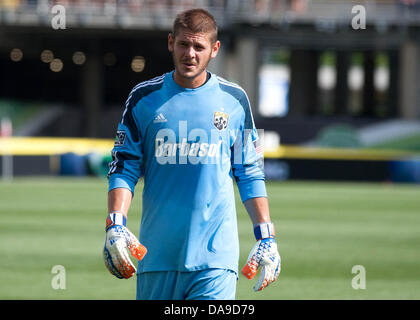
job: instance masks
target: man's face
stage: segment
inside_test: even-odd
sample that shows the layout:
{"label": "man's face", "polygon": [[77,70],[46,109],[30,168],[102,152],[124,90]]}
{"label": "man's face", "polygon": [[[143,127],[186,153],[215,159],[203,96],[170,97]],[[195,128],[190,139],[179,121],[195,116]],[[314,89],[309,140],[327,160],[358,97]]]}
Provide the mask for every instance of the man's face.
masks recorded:
{"label": "man's face", "polygon": [[180,77],[191,80],[201,75],[206,70],[207,66],[211,59],[216,57],[220,44],[219,40],[214,43],[210,42],[210,35],[206,33],[193,33],[186,30],[180,30],[175,38],[172,34],[169,34],[168,41],[168,49],[172,53],[175,66],[175,70]]}

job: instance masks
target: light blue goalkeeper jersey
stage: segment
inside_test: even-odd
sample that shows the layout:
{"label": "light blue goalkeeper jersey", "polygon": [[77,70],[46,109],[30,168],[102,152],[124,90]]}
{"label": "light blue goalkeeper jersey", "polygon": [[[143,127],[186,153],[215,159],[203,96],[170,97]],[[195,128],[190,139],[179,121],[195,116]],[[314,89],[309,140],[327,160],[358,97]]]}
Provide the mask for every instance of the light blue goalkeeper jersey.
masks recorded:
{"label": "light blue goalkeeper jersey", "polygon": [[142,212],[139,241],[149,249],[145,257],[138,265],[138,273],[153,271],[192,271],[210,268],[223,268],[238,272],[239,248],[233,179],[235,178],[242,201],[257,197],[266,197],[266,193],[262,163],[262,154],[259,150],[257,133],[246,93],[239,86],[210,73],[210,77],[205,84],[195,89],[183,88],[173,81],[173,71],[135,86],[128,97],[121,121],[118,126],[109,173],[109,190],[116,188],[127,188],[133,192],[139,178],[144,175],[144,185],[142,197]]}

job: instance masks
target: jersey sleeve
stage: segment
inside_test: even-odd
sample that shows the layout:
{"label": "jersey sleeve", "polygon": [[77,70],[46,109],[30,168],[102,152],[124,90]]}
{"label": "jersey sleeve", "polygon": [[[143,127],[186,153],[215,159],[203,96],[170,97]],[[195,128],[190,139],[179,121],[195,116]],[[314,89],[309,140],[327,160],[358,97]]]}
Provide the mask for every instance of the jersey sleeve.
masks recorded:
{"label": "jersey sleeve", "polygon": [[231,157],[232,173],[236,181],[242,202],[244,202],[250,198],[263,197],[267,197],[265,185],[265,178],[263,166],[264,162],[262,149],[259,138],[257,129],[255,127],[249,103],[246,96],[240,101],[243,107],[245,112],[244,120],[243,120],[234,144],[231,151]]}
{"label": "jersey sleeve", "polygon": [[143,157],[141,133],[136,120],[133,114],[133,106],[130,95],[127,101],[127,105],[124,111],[121,122],[118,125],[114,146],[111,152],[112,156],[112,161],[109,165],[108,179],[109,185],[109,191],[115,188],[125,188],[130,190],[134,196],[134,190],[139,178],[142,174],[142,167]]}

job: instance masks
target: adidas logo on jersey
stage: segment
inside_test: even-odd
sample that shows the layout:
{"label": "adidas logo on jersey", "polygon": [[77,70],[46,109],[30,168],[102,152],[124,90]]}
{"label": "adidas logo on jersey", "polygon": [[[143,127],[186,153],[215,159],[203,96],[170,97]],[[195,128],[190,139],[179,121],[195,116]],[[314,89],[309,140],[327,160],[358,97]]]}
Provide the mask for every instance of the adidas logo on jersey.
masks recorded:
{"label": "adidas logo on jersey", "polygon": [[168,122],[167,121],[167,120],[161,112],[159,115],[157,115],[153,122],[156,123]]}

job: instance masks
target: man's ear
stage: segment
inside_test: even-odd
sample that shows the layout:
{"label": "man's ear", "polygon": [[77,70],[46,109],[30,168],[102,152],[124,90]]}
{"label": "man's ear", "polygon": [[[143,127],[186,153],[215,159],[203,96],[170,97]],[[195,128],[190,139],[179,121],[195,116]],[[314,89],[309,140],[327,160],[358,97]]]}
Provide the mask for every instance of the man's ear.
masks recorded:
{"label": "man's ear", "polygon": [[169,33],[168,36],[168,50],[171,52],[173,52],[174,48],[174,38],[172,33]]}
{"label": "man's ear", "polygon": [[214,59],[217,55],[220,48],[220,41],[218,40],[213,44],[212,45],[212,49],[211,58]]}

